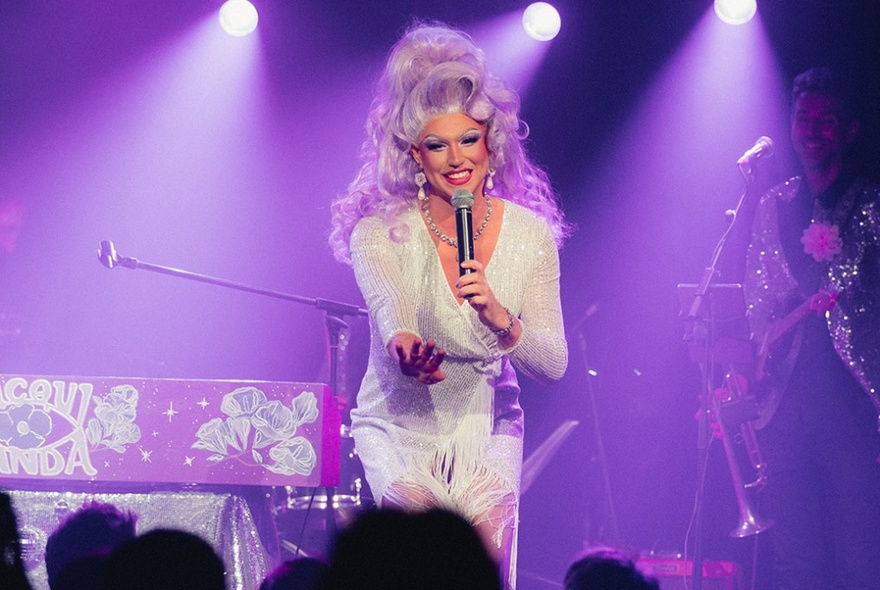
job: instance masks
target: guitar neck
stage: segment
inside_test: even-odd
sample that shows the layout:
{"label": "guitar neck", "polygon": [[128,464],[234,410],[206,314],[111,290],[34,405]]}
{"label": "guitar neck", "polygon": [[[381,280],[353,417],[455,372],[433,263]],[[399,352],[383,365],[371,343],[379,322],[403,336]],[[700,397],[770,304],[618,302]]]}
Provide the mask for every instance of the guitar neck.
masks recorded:
{"label": "guitar neck", "polygon": [[812,311],[811,300],[807,299],[781,319],[775,322],[769,327],[765,341],[764,348],[768,350]]}

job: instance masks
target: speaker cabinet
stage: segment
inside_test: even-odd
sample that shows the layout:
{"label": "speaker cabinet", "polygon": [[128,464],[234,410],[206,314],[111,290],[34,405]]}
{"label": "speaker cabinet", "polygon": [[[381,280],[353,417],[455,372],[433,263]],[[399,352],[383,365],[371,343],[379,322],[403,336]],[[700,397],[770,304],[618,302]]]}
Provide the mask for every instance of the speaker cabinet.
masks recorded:
{"label": "speaker cabinet", "polygon": [[[660,582],[661,590],[690,590],[693,586],[693,561],[676,558],[642,557],[636,560],[636,564],[641,571],[656,578]],[[738,567],[733,562],[721,561],[703,561],[703,585],[704,590],[742,590],[742,586]]]}

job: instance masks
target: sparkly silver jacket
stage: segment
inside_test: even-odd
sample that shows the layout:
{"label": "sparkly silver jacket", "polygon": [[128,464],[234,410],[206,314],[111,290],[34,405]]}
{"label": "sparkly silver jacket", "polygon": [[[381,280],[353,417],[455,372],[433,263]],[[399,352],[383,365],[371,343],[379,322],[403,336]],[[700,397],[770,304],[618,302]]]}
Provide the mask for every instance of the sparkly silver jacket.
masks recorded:
{"label": "sparkly silver jacket", "polygon": [[[836,304],[826,315],[828,328],[837,353],[869,396],[879,413],[878,391],[880,387],[880,186],[857,177],[830,211],[814,203],[812,221],[838,227],[841,240],[841,250],[826,265],[820,288],[839,292]],[[763,194],[756,211],[751,242],[748,249],[744,287],[753,334],[761,334],[769,323],[782,316],[787,302],[797,288],[797,282],[790,269],[781,245],[777,203],[795,199],[802,179],[794,177]]]}

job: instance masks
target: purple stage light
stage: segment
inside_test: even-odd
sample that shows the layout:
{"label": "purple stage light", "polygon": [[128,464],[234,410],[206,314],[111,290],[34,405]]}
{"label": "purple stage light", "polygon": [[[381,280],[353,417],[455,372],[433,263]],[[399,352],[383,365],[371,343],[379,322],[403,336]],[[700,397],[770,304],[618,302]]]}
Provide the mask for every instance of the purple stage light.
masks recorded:
{"label": "purple stage light", "polygon": [[230,35],[239,37],[248,35],[255,30],[258,22],[258,14],[256,8],[247,0],[227,0],[220,9],[219,14],[219,21],[224,31]]}
{"label": "purple stage light", "polygon": [[718,17],[727,24],[736,25],[744,24],[750,21],[755,15],[757,8],[756,0],[715,0],[714,5],[715,12]]}
{"label": "purple stage light", "polygon": [[561,18],[557,10],[551,4],[544,2],[535,2],[527,7],[523,14],[522,21],[524,30],[534,39],[540,41],[549,41],[556,37],[561,28]]}

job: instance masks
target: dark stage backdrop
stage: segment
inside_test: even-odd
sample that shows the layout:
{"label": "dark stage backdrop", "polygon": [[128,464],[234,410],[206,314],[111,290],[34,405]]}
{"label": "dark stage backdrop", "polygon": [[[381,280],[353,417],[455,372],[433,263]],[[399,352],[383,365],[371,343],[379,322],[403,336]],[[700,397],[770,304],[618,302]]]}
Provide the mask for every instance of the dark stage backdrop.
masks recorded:
{"label": "dark stage backdrop", "polygon": [[[354,175],[374,78],[388,49],[408,22],[438,19],[469,30],[481,41],[527,4],[496,0],[475,3],[456,0],[373,2],[254,0],[262,17],[256,36],[235,40],[218,34],[214,14],[221,3],[201,0],[1,0],[0,5],[0,198],[22,223],[16,242],[0,250],[0,370],[31,373],[187,378],[328,381],[324,314],[314,308],[139,270],[102,268],[94,255],[100,239],[112,239],[121,255],[297,295],[363,305],[349,268],[334,261],[327,245],[330,202]],[[873,1],[789,0],[759,3],[759,18],[735,33],[714,23],[709,0],[658,3],[566,0],[556,2],[564,22],[560,36],[548,44],[531,80],[520,82],[524,117],[531,129],[529,148],[549,173],[577,230],[562,252],[563,298],[570,345],[569,374],[553,387],[523,382],[528,455],[568,419],[580,422],[523,496],[519,574],[524,590],[551,588],[584,544],[615,543],[636,551],[684,552],[696,483],[696,422],[700,378],[684,347],[676,283],[697,281],[743,185],[734,161],[762,135],[774,136],[779,154],[759,170],[759,186],[780,181],[791,171],[784,116],[786,90],[793,75],[814,64],[835,63],[861,76],[867,112],[861,162],[876,177],[880,94],[880,5]],[[728,539],[738,514],[721,449],[713,447],[706,481],[705,557],[750,564],[753,541]],[[351,329],[338,393],[351,398],[365,367],[368,333],[364,319],[348,318]],[[612,531],[607,490],[615,510],[618,533]],[[604,441],[607,487],[596,434]]]}

